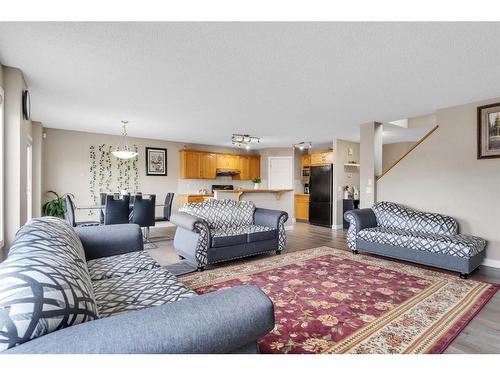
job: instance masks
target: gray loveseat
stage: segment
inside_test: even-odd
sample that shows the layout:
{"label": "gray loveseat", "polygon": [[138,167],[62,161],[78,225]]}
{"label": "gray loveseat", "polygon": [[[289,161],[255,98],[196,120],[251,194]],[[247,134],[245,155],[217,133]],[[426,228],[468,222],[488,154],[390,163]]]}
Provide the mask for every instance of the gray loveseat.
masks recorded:
{"label": "gray loveseat", "polygon": [[206,265],[272,251],[278,254],[285,248],[286,236],[284,224],[288,218],[288,214],[282,211],[258,208],[250,201],[218,200],[213,199],[202,203],[187,203],[171,216],[170,221],[177,226],[174,241],[174,247],[179,256],[187,259],[197,266],[198,270],[202,271]]}
{"label": "gray loveseat", "polygon": [[5,261],[0,264],[0,351],[4,354],[27,353],[258,353],[257,339],[269,332],[274,326],[273,304],[261,290],[252,286],[242,286],[198,296],[167,270],[161,267],[144,251],[140,227],[133,224],[78,228],[74,229],[61,219],[49,217],[34,220],[20,229]]}
{"label": "gray loveseat", "polygon": [[417,211],[392,202],[381,202],[376,204],[372,208],[355,210],[346,212],[345,218],[350,224],[347,236],[347,244],[354,253],[361,251],[459,272],[461,277],[465,278],[482,263],[485,256],[486,241],[482,238],[469,235],[458,234],[458,222],[450,216]]}

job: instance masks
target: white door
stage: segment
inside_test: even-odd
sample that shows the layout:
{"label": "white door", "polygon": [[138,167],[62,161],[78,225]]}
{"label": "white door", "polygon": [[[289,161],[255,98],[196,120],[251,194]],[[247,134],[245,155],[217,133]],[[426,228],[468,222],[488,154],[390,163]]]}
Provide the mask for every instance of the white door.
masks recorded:
{"label": "white door", "polygon": [[291,189],[293,184],[293,178],[292,180],[293,172],[293,160],[291,156],[289,157],[269,157],[268,176],[269,185],[269,189]]}

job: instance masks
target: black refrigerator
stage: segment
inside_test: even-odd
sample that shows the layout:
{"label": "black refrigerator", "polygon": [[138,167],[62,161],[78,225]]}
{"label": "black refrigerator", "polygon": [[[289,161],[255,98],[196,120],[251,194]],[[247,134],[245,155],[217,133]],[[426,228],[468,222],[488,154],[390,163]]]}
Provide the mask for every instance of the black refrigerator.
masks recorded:
{"label": "black refrigerator", "polygon": [[310,191],[309,216],[309,222],[312,224],[331,228],[332,224],[333,196],[333,175],[332,164],[328,165],[311,167],[309,187]]}

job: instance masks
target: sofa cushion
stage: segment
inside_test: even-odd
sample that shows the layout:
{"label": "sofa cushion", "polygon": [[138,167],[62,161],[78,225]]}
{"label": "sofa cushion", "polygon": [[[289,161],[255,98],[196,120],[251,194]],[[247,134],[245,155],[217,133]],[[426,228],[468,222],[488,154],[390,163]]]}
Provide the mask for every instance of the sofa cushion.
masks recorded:
{"label": "sofa cushion", "polygon": [[221,247],[242,244],[249,242],[254,242],[272,239],[277,237],[277,231],[270,227],[254,225],[244,225],[237,227],[232,227],[224,229],[213,230],[211,231],[212,239],[212,247]]}
{"label": "sofa cushion", "polygon": [[256,242],[260,241],[276,239],[277,237],[277,230],[269,227],[255,225],[251,225],[246,227],[247,228],[248,238],[248,242]]}
{"label": "sofa cushion", "polygon": [[87,265],[90,275],[92,281],[101,280],[114,277],[118,277],[156,268],[161,266],[149,255],[148,251],[135,251],[124,254],[101,258],[94,259],[87,262]]}
{"label": "sofa cushion", "polygon": [[[226,233],[228,230],[224,231],[219,231],[215,233],[212,237],[211,243],[211,247],[215,248],[243,244],[247,243],[247,233],[239,234],[233,234],[233,235]],[[232,229],[231,227],[227,229]]]}
{"label": "sofa cushion", "polygon": [[154,269],[140,272],[119,277],[95,281],[93,285],[100,317],[106,317],[131,311],[139,310],[168,303],[195,296],[196,294],[179,281],[174,275],[164,268],[154,268]]}
{"label": "sofa cushion", "polygon": [[454,235],[458,233],[458,225],[455,219],[449,216],[433,213],[423,212],[411,209],[396,203],[383,201],[378,203],[373,206],[373,210],[377,220],[378,225],[386,228],[393,229],[408,230],[418,232],[441,235]]}
{"label": "sofa cushion", "polygon": [[241,201],[236,201],[227,199],[223,200],[217,200],[213,199],[200,203],[187,203],[178,210],[181,212],[185,212],[205,220],[211,229],[219,229],[223,230],[229,228],[253,224],[253,216],[255,209],[253,202]]}
{"label": "sofa cushion", "polygon": [[358,239],[361,240],[400,247],[431,252],[441,254],[469,258],[479,253],[485,249],[486,245],[486,241],[482,238],[461,234],[451,235],[427,234],[419,232],[406,231],[397,229],[392,229],[381,227],[362,229],[358,234]]}
{"label": "sofa cushion", "polygon": [[99,318],[93,289],[85,260],[82,245],[77,235],[66,221],[51,216],[32,220],[19,230],[6,260],[0,264],[0,350],[4,350],[35,338],[63,328]]}

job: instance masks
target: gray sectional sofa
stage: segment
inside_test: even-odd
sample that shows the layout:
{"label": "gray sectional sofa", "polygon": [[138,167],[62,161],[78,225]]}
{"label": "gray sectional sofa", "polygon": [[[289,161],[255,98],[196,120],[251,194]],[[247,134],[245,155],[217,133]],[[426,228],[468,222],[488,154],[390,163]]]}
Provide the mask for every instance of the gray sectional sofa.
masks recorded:
{"label": "gray sectional sofa", "polygon": [[450,216],[417,211],[392,202],[381,202],[374,205],[373,208],[354,210],[345,213],[345,218],[350,224],[347,236],[347,242],[350,249],[355,253],[360,251],[389,257],[459,272],[461,277],[465,278],[483,262],[485,255],[486,241],[482,238],[458,233],[458,222]]}
{"label": "gray sectional sofa", "polygon": [[[274,314],[272,302],[258,287],[241,286],[199,296],[183,284],[167,270],[161,267],[144,251],[140,227],[133,224],[72,228],[63,220],[51,217],[43,217],[32,221],[20,229],[5,261],[0,264],[0,352],[4,354],[25,353],[258,353],[257,340],[274,328]],[[233,310],[238,305],[238,314]]]}
{"label": "gray sectional sofa", "polygon": [[285,248],[286,236],[284,224],[288,218],[288,214],[283,211],[258,208],[250,201],[218,200],[213,199],[202,203],[187,203],[171,216],[170,221],[177,226],[174,241],[174,247],[179,256],[187,259],[197,266],[198,270],[202,271],[206,265],[262,253],[274,251],[278,254]]}

